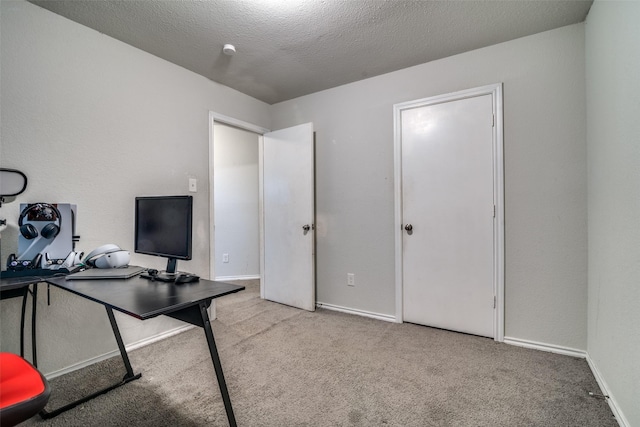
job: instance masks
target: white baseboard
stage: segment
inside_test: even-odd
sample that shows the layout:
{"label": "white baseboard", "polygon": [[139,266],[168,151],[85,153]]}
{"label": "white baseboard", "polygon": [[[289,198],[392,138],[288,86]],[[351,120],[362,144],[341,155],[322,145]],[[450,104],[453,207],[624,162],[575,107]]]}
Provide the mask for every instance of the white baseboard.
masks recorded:
{"label": "white baseboard", "polygon": [[544,343],[509,337],[505,336],[503,342],[507,344],[543,351],[555,353],[574,357],[583,358],[587,357],[586,351],[567,347]]}
{"label": "white baseboard", "polygon": [[[102,361],[120,354],[119,350],[113,350],[113,351],[82,361],[61,369],[45,374],[46,379],[51,379],[66,374]],[[170,337],[195,327],[191,325],[185,325],[170,330],[136,342],[125,346],[127,351],[131,351]]]}
{"label": "white baseboard", "polygon": [[392,315],[381,314],[350,308],[328,304],[320,302],[316,302],[316,307],[323,308],[329,310],[341,312],[360,316],[367,317],[390,322],[396,322],[396,317]]}
{"label": "white baseboard", "polygon": [[618,406],[607,385],[594,362],[586,351],[560,346],[508,337],[505,336],[504,343],[533,349],[566,355],[581,358],[585,358],[591,371],[595,378],[601,390],[603,395],[607,396],[606,400],[616,420],[621,427],[629,427],[631,426]]}
{"label": "white baseboard", "polygon": [[239,275],[237,276],[219,276],[215,277],[214,281],[220,281],[245,280],[251,280],[260,279],[260,275]]}
{"label": "white baseboard", "polygon": [[619,408],[616,401],[614,397],[611,393],[608,387],[595,363],[587,353],[586,359],[591,370],[603,394],[608,397],[606,400],[618,423],[622,427],[631,427],[631,425],[622,412]]}
{"label": "white baseboard", "polygon": [[[196,326],[190,325],[184,325],[179,327],[160,333],[125,346],[127,351],[131,351],[151,344],[181,333],[191,329]],[[113,354],[118,354],[120,351],[114,351]]]}

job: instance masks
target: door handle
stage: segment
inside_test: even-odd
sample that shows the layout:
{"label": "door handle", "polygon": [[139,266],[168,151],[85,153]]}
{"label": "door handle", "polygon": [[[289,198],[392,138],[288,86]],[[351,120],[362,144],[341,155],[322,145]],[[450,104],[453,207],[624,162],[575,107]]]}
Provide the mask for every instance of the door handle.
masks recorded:
{"label": "door handle", "polygon": [[404,227],[404,228],[407,232],[407,234],[411,235],[413,231],[413,227],[412,224],[406,224]]}
{"label": "door handle", "polygon": [[310,230],[314,229],[313,223],[312,225],[306,224],[303,227],[302,225],[303,233],[305,236]]}

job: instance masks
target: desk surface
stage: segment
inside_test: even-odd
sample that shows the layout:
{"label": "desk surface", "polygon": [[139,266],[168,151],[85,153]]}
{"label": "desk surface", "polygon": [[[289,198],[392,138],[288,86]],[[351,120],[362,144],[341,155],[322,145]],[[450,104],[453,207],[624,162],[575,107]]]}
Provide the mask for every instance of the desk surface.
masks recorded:
{"label": "desk surface", "polygon": [[15,289],[22,288],[31,284],[36,283],[42,281],[41,277],[37,276],[25,276],[21,277],[14,277],[8,278],[4,277],[0,278],[0,291],[5,291]]}
{"label": "desk surface", "polygon": [[138,276],[128,279],[67,280],[63,277],[47,277],[42,280],[55,286],[102,304],[142,320],[173,312],[199,303],[243,290],[244,286],[201,279],[197,282],[181,284],[153,281]]}

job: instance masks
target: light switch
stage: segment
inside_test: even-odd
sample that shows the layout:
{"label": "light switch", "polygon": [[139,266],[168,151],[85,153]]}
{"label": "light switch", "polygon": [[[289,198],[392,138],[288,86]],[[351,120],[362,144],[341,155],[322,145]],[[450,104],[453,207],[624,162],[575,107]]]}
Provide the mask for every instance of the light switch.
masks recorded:
{"label": "light switch", "polygon": [[189,178],[189,192],[197,192],[197,179],[195,178]]}

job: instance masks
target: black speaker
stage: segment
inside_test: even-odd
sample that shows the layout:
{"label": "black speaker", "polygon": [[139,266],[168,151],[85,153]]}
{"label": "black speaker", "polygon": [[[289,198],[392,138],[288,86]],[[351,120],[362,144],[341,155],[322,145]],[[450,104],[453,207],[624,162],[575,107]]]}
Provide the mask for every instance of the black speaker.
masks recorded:
{"label": "black speaker", "polygon": [[28,240],[35,239],[39,234],[35,226],[29,223],[23,225],[23,221],[26,219],[32,221],[56,221],[57,223],[50,223],[44,226],[40,232],[40,235],[46,239],[53,239],[59,234],[61,225],[61,215],[59,210],[54,205],[46,203],[33,203],[35,204],[30,204],[21,212],[18,223],[20,232],[23,237]]}

